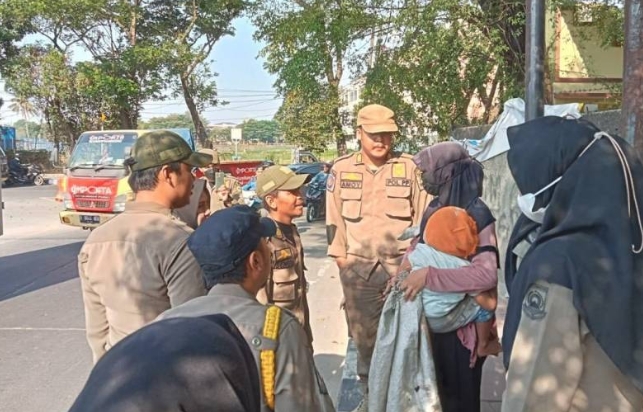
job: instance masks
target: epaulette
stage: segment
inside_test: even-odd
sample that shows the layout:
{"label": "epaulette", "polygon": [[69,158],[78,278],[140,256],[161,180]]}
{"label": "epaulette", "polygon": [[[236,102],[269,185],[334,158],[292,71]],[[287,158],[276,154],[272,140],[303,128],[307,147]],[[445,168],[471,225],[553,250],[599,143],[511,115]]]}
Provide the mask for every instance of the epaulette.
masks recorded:
{"label": "epaulette", "polygon": [[[260,351],[260,359],[262,386],[266,403],[271,410],[274,410],[275,402],[276,363],[276,351],[273,349],[266,349]],[[271,306],[266,310],[263,332],[264,337],[278,342],[281,314],[281,309],[277,306]]]}
{"label": "epaulette", "polygon": [[402,153],[397,157],[413,160],[414,156],[410,154],[406,153]]}
{"label": "epaulette", "polygon": [[350,153],[339,157],[334,160],[333,164],[334,164],[341,161],[346,160],[352,157],[356,153]]}

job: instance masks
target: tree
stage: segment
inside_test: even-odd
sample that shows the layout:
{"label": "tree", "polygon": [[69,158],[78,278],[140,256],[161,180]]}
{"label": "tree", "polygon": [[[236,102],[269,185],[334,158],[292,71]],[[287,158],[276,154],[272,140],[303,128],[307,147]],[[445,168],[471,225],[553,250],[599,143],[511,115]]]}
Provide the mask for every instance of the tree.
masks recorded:
{"label": "tree", "polygon": [[336,110],[331,101],[326,101],[322,99],[315,101],[306,98],[299,95],[295,92],[290,92],[286,97],[275,118],[278,121],[285,140],[293,144],[298,144],[315,151],[324,151],[327,147],[328,142],[334,141],[334,137],[332,133],[335,121],[334,116]]}
{"label": "tree", "polygon": [[189,113],[185,113],[183,114],[171,114],[161,117],[155,117],[151,118],[146,121],[141,121],[140,124],[141,128],[148,129],[163,129],[186,128],[190,129],[194,132],[194,126],[193,122]]}
{"label": "tree", "polygon": [[[497,74],[505,68],[502,56],[505,49],[499,39],[491,35],[487,26],[483,28],[480,22],[486,21],[480,7],[457,0],[445,0],[438,2],[407,2],[406,8],[395,16],[396,26],[401,27],[396,36],[388,41],[396,47],[387,47],[382,41],[374,51],[375,65],[367,71],[365,91],[363,95],[364,103],[376,102],[384,104],[396,111],[403,135],[422,137],[435,130],[442,136],[448,135],[454,124],[468,123],[468,109],[472,98],[477,97],[483,102],[487,117],[498,100],[500,78]],[[502,86],[509,89],[515,86],[513,82],[503,82]]]}
{"label": "tree", "polygon": [[29,127],[29,121],[30,117],[37,114],[38,112],[28,98],[21,96],[12,98],[12,103],[10,104],[9,109],[23,117],[24,121],[26,136],[27,140],[30,138]]}
{"label": "tree", "polygon": [[259,120],[251,119],[244,122],[241,126],[243,136],[246,141],[258,141],[266,143],[273,143],[277,141],[281,134],[279,123],[273,120]]}
{"label": "tree", "polygon": [[[266,67],[269,72],[277,76],[276,87],[280,94],[285,97],[296,95],[297,106],[308,104],[318,108],[322,102],[327,105],[323,111],[329,117],[313,127],[319,132],[325,127],[324,135],[336,141],[339,153],[345,152],[345,140],[343,135],[340,112],[339,86],[344,74],[355,41],[368,35],[372,27],[378,20],[378,16],[368,10],[371,5],[380,1],[356,0],[258,0],[253,2],[252,13],[253,22],[258,27],[255,38],[268,43],[261,53],[267,59]],[[320,136],[310,136],[311,141],[316,141]],[[290,112],[290,108],[284,107],[284,115]],[[318,119],[311,112],[310,120]]]}
{"label": "tree", "polygon": [[209,135],[209,139],[215,142],[226,142],[231,140],[231,128],[227,127],[215,127],[210,130]]}
{"label": "tree", "polygon": [[194,125],[199,142],[204,145],[207,138],[207,132],[199,114],[208,106],[215,106],[219,104],[217,89],[213,78],[216,76],[205,63],[215,44],[222,36],[235,34],[231,24],[235,18],[240,16],[245,7],[245,0],[151,0],[146,3],[144,10],[146,22],[143,26],[145,37],[158,39],[170,52],[166,55],[166,67],[172,80],[171,84],[175,96],[183,95]]}
{"label": "tree", "polygon": [[26,121],[22,119],[14,122],[13,126],[16,130],[16,137],[28,137],[27,130],[28,128],[30,136],[34,136],[38,137],[41,136],[41,124],[31,121]]}
{"label": "tree", "polygon": [[52,49],[68,59],[73,48],[82,48],[92,56],[92,61],[79,64],[78,69],[87,81],[83,83],[89,93],[86,98],[100,98],[98,110],[104,112],[112,119],[117,119],[120,128],[135,128],[142,103],[148,99],[162,99],[167,81],[161,70],[166,53],[161,45],[141,36],[139,29],[142,23],[141,11],[145,3],[141,0],[60,0],[53,2],[46,0],[5,0],[1,11],[10,11],[28,21],[30,31],[48,40],[40,45],[30,45]]}
{"label": "tree", "polygon": [[[448,136],[454,126],[479,122],[490,123],[499,112],[501,103],[509,98],[523,96],[525,87],[525,4],[523,0],[384,0],[377,10],[389,13],[389,23],[397,29],[379,36],[369,52],[376,63],[365,71],[366,85],[363,95],[364,103],[375,102],[386,104],[396,111],[404,134],[408,137],[423,137],[430,131],[436,131],[443,137]],[[623,35],[622,0],[610,0],[591,5],[592,17],[602,36],[601,42],[603,46],[618,44]],[[547,3],[552,14],[562,7],[577,7],[581,2],[577,0],[553,0]],[[471,117],[472,101],[481,108],[482,115]],[[546,84],[552,81],[546,64]]]}

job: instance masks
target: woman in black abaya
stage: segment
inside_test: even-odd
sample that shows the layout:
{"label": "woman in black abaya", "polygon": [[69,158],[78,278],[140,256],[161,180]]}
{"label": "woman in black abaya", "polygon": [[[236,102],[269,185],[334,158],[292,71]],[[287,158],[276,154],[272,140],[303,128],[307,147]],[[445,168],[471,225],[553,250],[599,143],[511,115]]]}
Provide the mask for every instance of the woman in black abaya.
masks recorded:
{"label": "woman in black abaya", "polygon": [[[456,269],[440,269],[429,267],[414,271],[400,284],[408,299],[412,299],[425,287],[437,292],[460,292],[474,294],[481,291],[495,290],[497,283],[497,271],[498,265],[494,218],[491,212],[481,199],[484,176],[482,166],[468,155],[466,151],[460,144],[453,142],[445,142],[434,145],[423,150],[414,157],[415,163],[422,172],[423,185],[429,194],[435,196],[424,214],[420,230],[422,234],[429,217],[441,207],[454,206],[465,209],[476,222],[479,232],[478,253],[472,258],[470,266]],[[475,412],[480,410],[480,390],[483,364],[485,359],[477,357],[475,324],[471,323],[452,333],[432,333],[433,352],[443,412]]]}
{"label": "woman in black abaya", "polygon": [[[523,213],[513,231],[507,253],[506,281],[510,295],[503,335],[504,361],[508,368],[507,387],[503,399],[503,411],[593,411],[598,410],[643,411],[643,269],[641,207],[643,203],[643,167],[631,146],[621,139],[604,134],[591,123],[554,117],[544,117],[509,129],[509,167],[522,195],[518,202]],[[515,247],[531,237],[531,245],[519,266],[514,252]]]}

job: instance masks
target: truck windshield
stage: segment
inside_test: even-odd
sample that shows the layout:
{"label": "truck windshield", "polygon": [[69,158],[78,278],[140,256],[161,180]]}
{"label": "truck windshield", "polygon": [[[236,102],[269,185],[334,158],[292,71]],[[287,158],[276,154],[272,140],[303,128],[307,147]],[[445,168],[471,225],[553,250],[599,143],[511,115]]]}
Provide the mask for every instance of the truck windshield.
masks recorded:
{"label": "truck windshield", "polygon": [[98,167],[122,167],[126,158],[129,157],[131,149],[137,136],[135,133],[130,133],[107,132],[103,133],[85,133],[81,135],[73,151],[69,164],[69,168]]}

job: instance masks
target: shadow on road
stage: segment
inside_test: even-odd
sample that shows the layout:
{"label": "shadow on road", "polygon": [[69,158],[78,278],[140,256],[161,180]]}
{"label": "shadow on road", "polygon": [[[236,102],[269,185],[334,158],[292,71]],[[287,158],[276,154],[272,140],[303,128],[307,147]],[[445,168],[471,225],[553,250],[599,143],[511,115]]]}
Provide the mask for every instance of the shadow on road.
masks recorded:
{"label": "shadow on road", "polygon": [[[76,262],[76,258],[83,243],[83,241],[14,255],[0,257],[0,302],[17,296],[64,282],[78,277]],[[67,270],[60,270],[66,266]]]}
{"label": "shadow on road", "polygon": [[336,406],[343,374],[343,368],[344,356],[333,354],[315,354],[314,356],[315,364],[319,372],[324,379],[324,380],[328,390]]}

